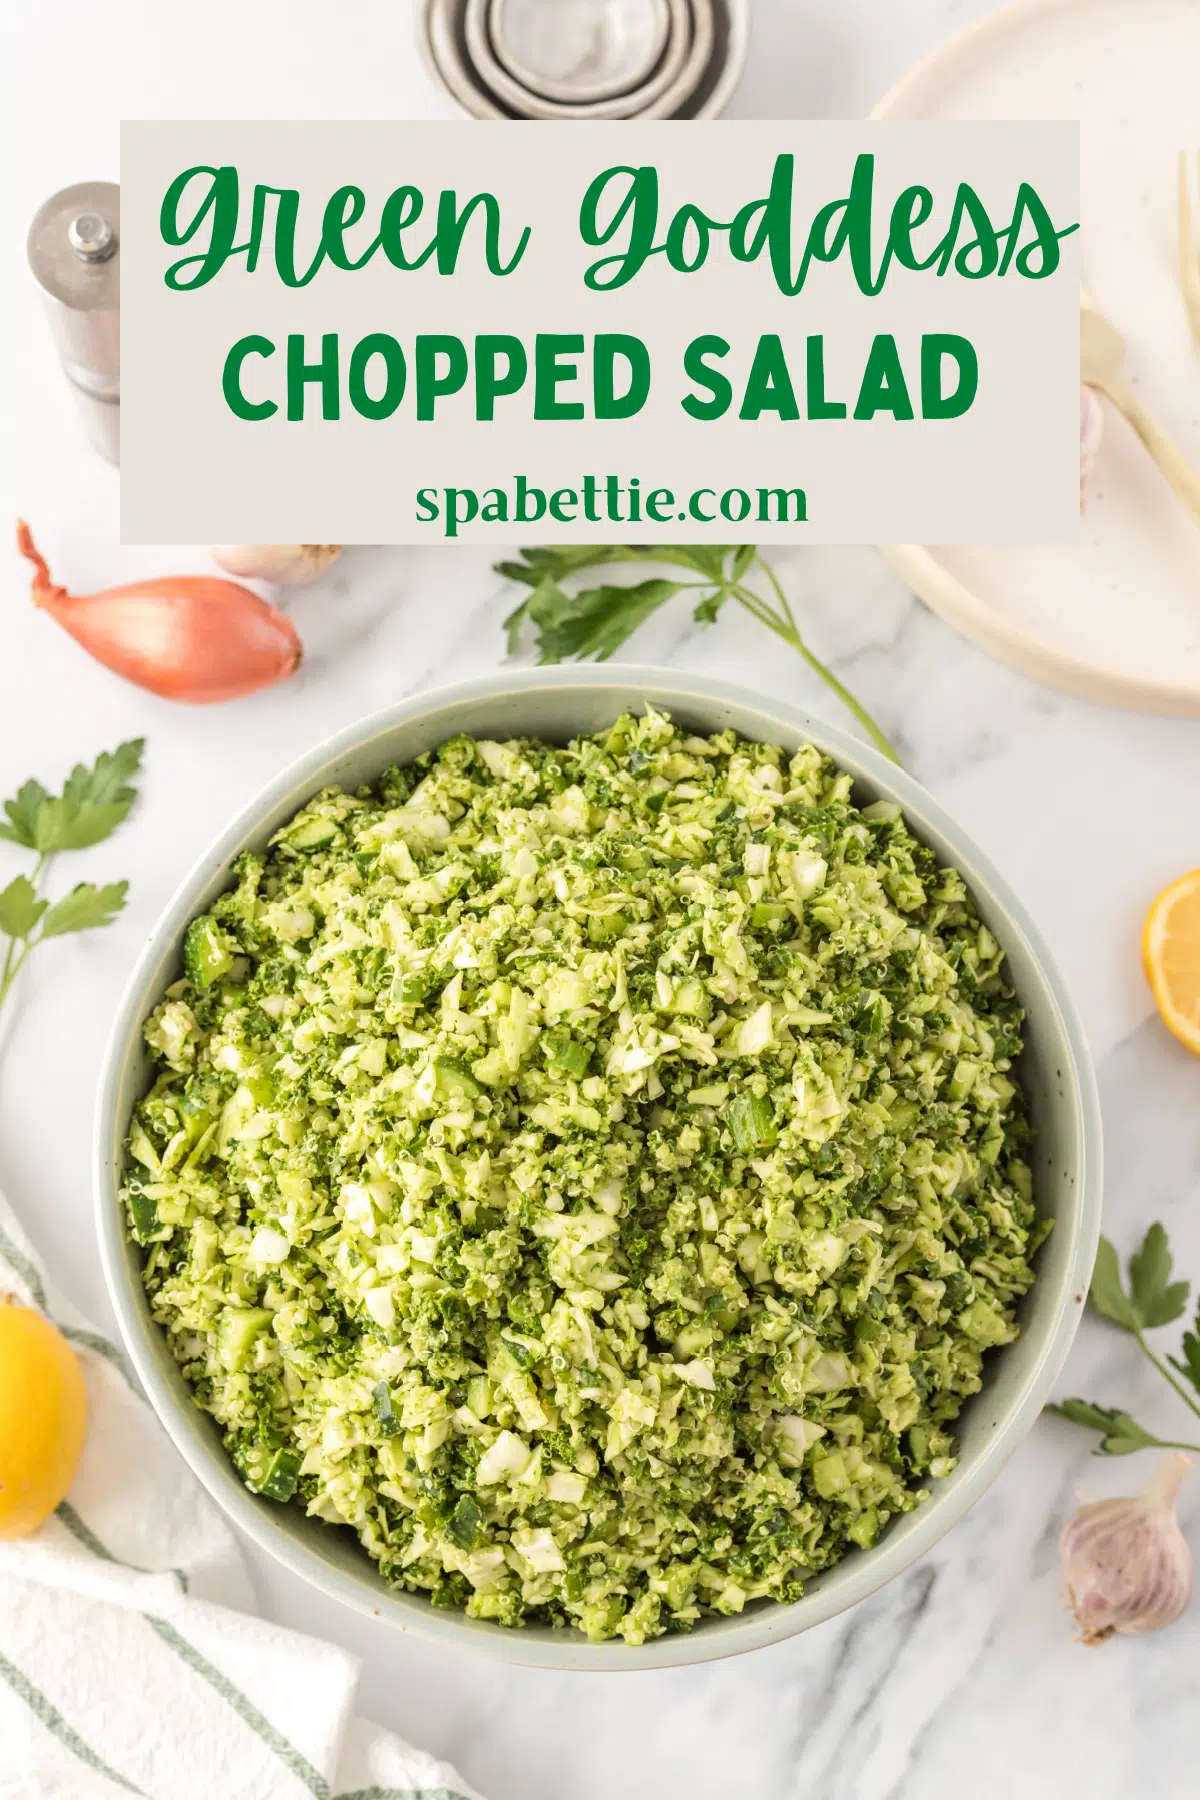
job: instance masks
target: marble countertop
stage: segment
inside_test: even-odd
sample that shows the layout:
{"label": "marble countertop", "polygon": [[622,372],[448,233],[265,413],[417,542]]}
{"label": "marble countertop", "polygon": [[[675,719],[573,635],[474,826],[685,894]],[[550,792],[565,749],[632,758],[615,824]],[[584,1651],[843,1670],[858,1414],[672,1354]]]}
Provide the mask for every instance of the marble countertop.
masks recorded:
{"label": "marble countertop", "polygon": [[[499,1667],[398,1636],[343,1611],[250,1552],[262,1605],[274,1618],[343,1643],[363,1657],[361,1709],[455,1762],[490,1800],[606,1800],[615,1792],[679,1799],[746,1793],[768,1800],[1041,1800],[1072,1790],[1095,1800],[1186,1800],[1200,1766],[1200,1603],[1167,1634],[1086,1651],[1074,1645],[1059,1593],[1054,1535],[1080,1481],[1095,1495],[1141,1484],[1151,1460],[1091,1461],[1083,1434],[1050,1420],[1037,1425],[986,1498],[929,1557],[857,1610],[793,1642],[722,1664],[655,1674],[571,1677]],[[174,884],[236,808],[313,740],[411,691],[494,667],[510,598],[477,551],[358,550],[290,605],[309,655],[288,687],[218,711],[172,708],[112,679],[27,604],[24,573],[10,558],[0,594],[0,792],[33,774],[58,781],[71,762],[137,733],[148,739],[145,799],[118,839],[76,858],[60,879],[130,877],[130,908],[110,931],[52,946],[35,960],[4,1025],[0,1067],[0,1182],[74,1300],[112,1327],[92,1237],[88,1147],[92,1098],[108,1023],[140,945]],[[1184,1268],[1200,1274],[1200,1068],[1160,1027],[1138,968],[1137,936],[1147,899],[1197,857],[1198,724],[1102,711],[1038,687],[988,661],[912,600],[871,551],[821,549],[780,554],[779,568],[813,643],[876,714],[910,766],[1002,867],[1042,927],[1077,999],[1098,1067],[1107,1133],[1107,1230],[1123,1248],[1156,1216],[1167,1222]],[[116,476],[86,451],[19,265],[24,226],[40,199],[66,181],[117,174],[116,121],[123,116],[440,116],[443,108],[415,58],[404,1],[210,0],[201,15],[147,1],[9,0],[5,166],[0,258],[16,292],[7,355],[2,518],[29,517],[59,578],[81,589],[169,568],[206,567],[202,551],[120,548]],[[977,0],[760,0],[748,76],[732,110],[743,115],[860,114],[908,62],[987,4]],[[719,674],[830,713],[825,691],[746,619],[727,616],[709,631],[670,609],[636,639],[636,658]],[[1176,1403],[1119,1335],[1085,1321],[1060,1390],[1127,1405],[1160,1429],[1183,1426]],[[1200,1477],[1183,1509],[1200,1544]],[[0,880],[19,859],[0,845]]]}

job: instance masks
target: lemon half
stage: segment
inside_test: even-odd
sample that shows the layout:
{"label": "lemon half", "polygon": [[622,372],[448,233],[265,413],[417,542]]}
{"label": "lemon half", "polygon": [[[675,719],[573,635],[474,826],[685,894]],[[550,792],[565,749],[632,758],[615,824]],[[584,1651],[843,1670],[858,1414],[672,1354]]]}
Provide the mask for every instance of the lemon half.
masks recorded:
{"label": "lemon half", "polygon": [[0,1540],[19,1538],[36,1529],[63,1500],[78,1467],[86,1433],[86,1389],[79,1360],[63,1336],[42,1314],[0,1295]]}

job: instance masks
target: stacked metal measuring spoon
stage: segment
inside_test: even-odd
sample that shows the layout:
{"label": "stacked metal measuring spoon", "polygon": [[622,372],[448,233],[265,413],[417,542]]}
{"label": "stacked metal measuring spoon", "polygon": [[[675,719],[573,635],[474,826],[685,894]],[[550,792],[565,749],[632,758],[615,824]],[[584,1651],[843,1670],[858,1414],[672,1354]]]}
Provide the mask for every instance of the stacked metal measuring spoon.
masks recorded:
{"label": "stacked metal measuring spoon", "polygon": [[418,36],[432,72],[465,114],[483,119],[650,119],[718,117],[741,76],[747,47],[749,0],[423,0],[418,22]]}

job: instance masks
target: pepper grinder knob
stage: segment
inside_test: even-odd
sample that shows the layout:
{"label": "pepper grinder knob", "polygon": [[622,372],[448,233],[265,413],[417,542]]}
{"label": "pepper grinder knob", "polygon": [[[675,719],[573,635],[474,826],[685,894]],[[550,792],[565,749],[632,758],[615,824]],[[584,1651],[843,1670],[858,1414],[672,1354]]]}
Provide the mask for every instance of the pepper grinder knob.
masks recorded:
{"label": "pepper grinder knob", "polygon": [[104,262],[112,256],[116,248],[116,237],[109,222],[100,214],[93,212],[84,212],[72,219],[67,228],[68,241],[75,254],[86,263]]}

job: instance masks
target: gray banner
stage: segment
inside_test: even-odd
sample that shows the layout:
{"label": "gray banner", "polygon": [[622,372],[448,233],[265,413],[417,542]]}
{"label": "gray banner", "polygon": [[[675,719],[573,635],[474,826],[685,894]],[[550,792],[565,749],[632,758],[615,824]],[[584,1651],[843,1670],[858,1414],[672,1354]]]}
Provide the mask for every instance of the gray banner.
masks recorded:
{"label": "gray banner", "polygon": [[476,541],[1070,541],[1078,530],[1078,232],[1060,237],[1079,217],[1077,126],[1059,123],[722,122],[709,124],[199,123],[126,123],[122,150],[122,530],[126,542],[223,541],[389,542]]}

